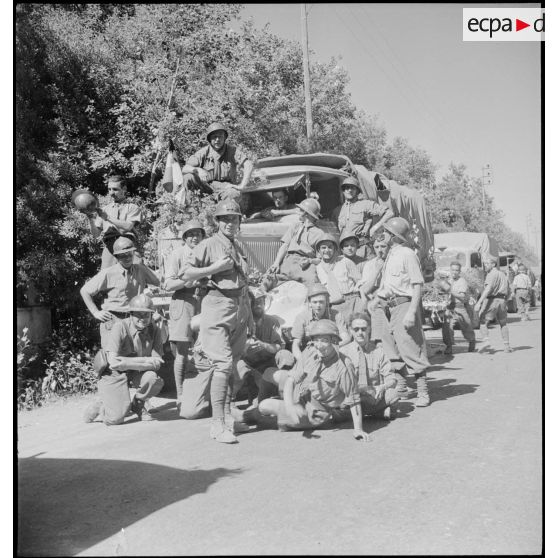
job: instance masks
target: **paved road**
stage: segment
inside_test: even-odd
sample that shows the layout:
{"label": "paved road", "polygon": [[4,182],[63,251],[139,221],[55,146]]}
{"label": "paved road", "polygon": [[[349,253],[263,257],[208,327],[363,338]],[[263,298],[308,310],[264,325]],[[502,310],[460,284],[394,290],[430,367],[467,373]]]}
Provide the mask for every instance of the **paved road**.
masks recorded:
{"label": "paved road", "polygon": [[366,554],[532,554],[541,552],[542,500],[541,324],[539,308],[527,324],[512,318],[510,333],[514,353],[504,354],[497,330],[490,330],[496,352],[470,355],[457,331],[458,348],[453,358],[433,353],[440,348],[439,332],[428,332],[433,366],[429,379],[433,403],[429,408],[415,408],[411,402],[402,403],[398,418],[390,423],[371,421],[365,425],[374,432],[371,444],[353,441],[349,424],[337,430],[301,434],[265,430],[244,435],[236,446],[222,446],[208,439],[208,420],[189,422],[177,419],[173,410],[161,410],[158,421],[107,427],[100,423],[84,425],[79,421],[85,400],[81,398],[19,415],[19,439],[20,553],[41,555]]}

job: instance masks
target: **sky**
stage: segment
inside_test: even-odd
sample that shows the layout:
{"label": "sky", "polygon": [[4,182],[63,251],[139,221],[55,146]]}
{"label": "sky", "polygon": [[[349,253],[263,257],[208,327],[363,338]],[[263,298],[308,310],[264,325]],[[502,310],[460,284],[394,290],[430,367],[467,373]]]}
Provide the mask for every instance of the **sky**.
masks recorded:
{"label": "sky", "polygon": [[[535,42],[462,42],[462,4],[361,4],[309,4],[308,24],[311,61],[325,62],[336,56],[351,78],[348,89],[356,106],[377,117],[387,130],[389,139],[398,136],[407,137],[413,146],[424,148],[439,167],[438,178],[446,171],[450,162],[465,163],[469,175],[481,177],[483,166],[490,164],[494,183],[487,187],[487,193],[493,196],[497,207],[505,213],[504,222],[526,237],[535,248],[535,230],[541,231],[541,46]],[[240,15],[244,19],[252,18],[258,28],[268,24],[271,32],[288,39],[300,41],[301,4],[247,4]],[[482,7],[507,7],[511,4],[482,4]],[[537,7],[537,4],[515,4],[514,7]]]}

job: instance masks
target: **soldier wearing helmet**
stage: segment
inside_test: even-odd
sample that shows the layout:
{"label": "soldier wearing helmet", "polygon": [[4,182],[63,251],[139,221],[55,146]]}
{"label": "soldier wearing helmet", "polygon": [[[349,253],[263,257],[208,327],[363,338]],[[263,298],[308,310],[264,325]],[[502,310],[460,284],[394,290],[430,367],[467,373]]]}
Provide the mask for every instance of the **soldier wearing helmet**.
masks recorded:
{"label": "soldier wearing helmet", "polygon": [[369,199],[363,199],[359,200],[358,196],[362,193],[362,189],[357,178],[349,176],[343,180],[341,187],[343,193],[344,203],[334,210],[332,215],[337,224],[340,234],[349,233],[356,236],[359,242],[359,255],[365,256],[367,242],[386,221],[393,216],[393,212],[388,207]]}
{"label": "soldier wearing helmet", "polygon": [[212,375],[210,392],[212,413],[213,418],[210,430],[210,437],[222,443],[233,443],[237,441],[233,433],[234,425],[230,411],[230,389],[232,392],[233,371],[245,348],[248,328],[252,328],[252,319],[248,294],[248,267],[245,256],[235,238],[239,231],[241,215],[240,206],[234,200],[223,200],[216,206],[215,215],[218,225],[218,232],[197,245],[187,260],[180,274],[180,278],[186,282],[207,279],[208,292],[201,302],[201,314],[200,337],[204,352],[212,364]]}
{"label": "soldier wearing helmet", "polygon": [[136,241],[135,227],[142,221],[141,209],[135,204],[126,202],[127,190],[125,179],[119,175],[111,175],[108,179],[108,195],[111,199],[110,203],[101,208],[95,208],[87,212],[92,235],[96,238],[100,237],[104,244],[101,262],[101,270],[118,262],[113,254],[113,244],[119,236],[125,236]]}
{"label": "soldier wearing helmet", "polygon": [[268,271],[272,273],[279,273],[284,275],[289,279],[303,282],[307,287],[317,281],[316,266],[320,261],[316,253],[316,244],[321,238],[323,231],[317,225],[320,215],[321,208],[319,202],[313,198],[307,198],[297,205],[299,212],[299,222],[292,225],[281,239],[282,245],[278,252],[274,262]]}
{"label": "soldier wearing helmet", "polygon": [[426,371],[430,364],[428,360],[420,310],[423,278],[418,257],[412,249],[403,245],[407,242],[410,226],[406,220],[400,217],[393,217],[384,224],[385,236],[389,249],[383,269],[381,282],[375,298],[368,307],[371,314],[376,310],[380,298],[388,311],[389,326],[382,339],[383,345],[389,357],[395,361],[394,366],[398,371],[398,390],[404,399],[408,396],[405,374],[416,379],[417,393],[416,406],[425,407],[431,404],[426,379]]}
{"label": "soldier wearing helmet", "polygon": [[[252,161],[237,147],[227,143],[228,133],[227,129],[221,123],[212,123],[208,128],[206,134],[208,145],[202,148],[189,158],[183,168],[184,180],[185,187],[190,190],[198,190],[206,194],[217,193],[220,199],[232,199],[242,203],[241,192],[248,184],[254,166]],[[240,182],[238,172],[241,167],[244,173]]]}
{"label": "soldier wearing helmet", "polygon": [[[115,265],[101,269],[95,276],[87,281],[79,291],[88,309],[95,319],[100,322],[101,347],[104,347],[113,325],[117,322],[127,317],[127,309],[130,299],[144,291],[147,285],[159,286],[159,279],[155,273],[142,263],[134,263],[135,243],[127,237],[120,237],[115,240],[113,247],[113,253],[117,261]],[[102,293],[105,297],[100,310],[92,298]]]}
{"label": "soldier wearing helmet", "polygon": [[200,311],[199,281],[189,282],[180,278],[180,271],[185,264],[195,248],[207,235],[201,222],[193,219],[182,228],[181,233],[183,245],[173,250],[165,266],[165,277],[164,288],[173,293],[169,309],[169,339],[175,353],[174,366],[174,374],[177,393],[177,406],[179,407],[186,368],[188,349],[193,339],[190,325],[192,317]]}
{"label": "soldier wearing helmet", "polygon": [[308,340],[308,332],[311,324],[323,319],[327,319],[333,321],[337,326],[340,336],[340,344],[343,345],[350,342],[350,337],[345,320],[342,315],[337,310],[330,308],[330,299],[328,290],[323,284],[315,283],[308,289],[307,296],[307,308],[297,315],[295,319],[291,330],[291,334],[293,338],[292,347],[292,352],[297,359],[300,358]]}
{"label": "soldier wearing helmet", "polygon": [[334,422],[336,418],[345,419],[345,414],[341,411],[341,407],[349,407],[354,425],[353,435],[356,440],[369,441],[371,437],[363,431],[361,402],[357,378],[352,362],[339,352],[337,345],[340,341],[338,328],[332,320],[322,319],[311,324],[308,332],[312,346],[307,347],[293,369],[288,372],[283,391],[284,400],[266,399],[260,402],[259,410],[262,414],[276,416],[279,430],[307,430],[325,426]]}
{"label": "soldier wearing helmet", "polygon": [[[122,424],[130,409],[140,420],[152,420],[151,414],[146,408],[146,402],[160,392],[165,382],[156,374],[163,363],[163,343],[160,329],[151,322],[154,311],[153,303],[150,297],[142,293],[131,299],[128,308],[130,316],[116,324],[112,329],[104,349],[108,366],[99,379],[98,390],[100,400],[92,404],[86,411],[84,416],[85,422],[92,422],[98,415],[106,425]],[[137,390],[130,401],[129,384]]]}

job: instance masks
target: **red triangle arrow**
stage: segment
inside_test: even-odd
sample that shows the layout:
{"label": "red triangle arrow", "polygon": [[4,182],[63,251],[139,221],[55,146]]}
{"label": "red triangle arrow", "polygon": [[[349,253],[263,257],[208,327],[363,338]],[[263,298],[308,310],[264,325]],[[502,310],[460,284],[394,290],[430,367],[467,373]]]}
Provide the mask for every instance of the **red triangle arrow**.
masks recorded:
{"label": "red triangle arrow", "polygon": [[519,31],[524,29],[531,26],[531,25],[521,20],[516,18],[516,31]]}

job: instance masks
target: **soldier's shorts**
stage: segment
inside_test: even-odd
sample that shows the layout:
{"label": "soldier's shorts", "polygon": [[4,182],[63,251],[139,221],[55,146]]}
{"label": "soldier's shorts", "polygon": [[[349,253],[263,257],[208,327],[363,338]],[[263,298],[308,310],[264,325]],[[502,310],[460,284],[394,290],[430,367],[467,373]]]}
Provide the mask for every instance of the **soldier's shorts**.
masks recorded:
{"label": "soldier's shorts", "polygon": [[168,322],[169,334],[169,340],[177,342],[190,342],[193,340],[191,326],[190,326],[192,317],[199,311],[199,305],[198,301],[194,296],[194,289],[183,289],[174,294],[169,307],[169,318]]}
{"label": "soldier's shorts", "polygon": [[277,419],[278,427],[291,430],[304,430],[313,429],[326,426],[333,422],[333,418],[332,413],[317,406],[314,402],[310,401],[295,404],[296,420],[287,414],[284,401],[281,401],[279,412]]}
{"label": "soldier's shorts", "polygon": [[481,324],[486,324],[491,321],[495,320],[499,323],[506,322],[507,318],[507,301],[502,298],[491,298],[488,303],[485,310],[480,317]]}
{"label": "soldier's shorts", "polygon": [[397,402],[400,398],[395,388],[387,388],[379,397],[368,393],[361,393],[361,406],[363,415],[374,415],[381,412],[389,406]]}
{"label": "soldier's shorts", "polygon": [[287,253],[280,267],[280,273],[285,275],[291,280],[303,282],[307,287],[316,283],[319,282],[316,271],[316,267],[313,263],[306,270],[302,270],[301,263],[304,257],[297,253]]}
{"label": "soldier's shorts", "polygon": [[101,322],[99,328],[100,328],[101,348],[106,349],[106,345],[110,337],[112,329],[115,323],[119,322],[128,317],[128,314],[123,312],[111,312],[112,317],[110,321],[105,322]]}
{"label": "soldier's shorts", "polygon": [[211,415],[210,395],[211,381],[213,373],[213,369],[212,365],[206,357],[197,352],[194,352],[194,359],[195,371],[186,373],[183,385],[183,392],[180,401],[180,417],[190,420],[207,417]]}

